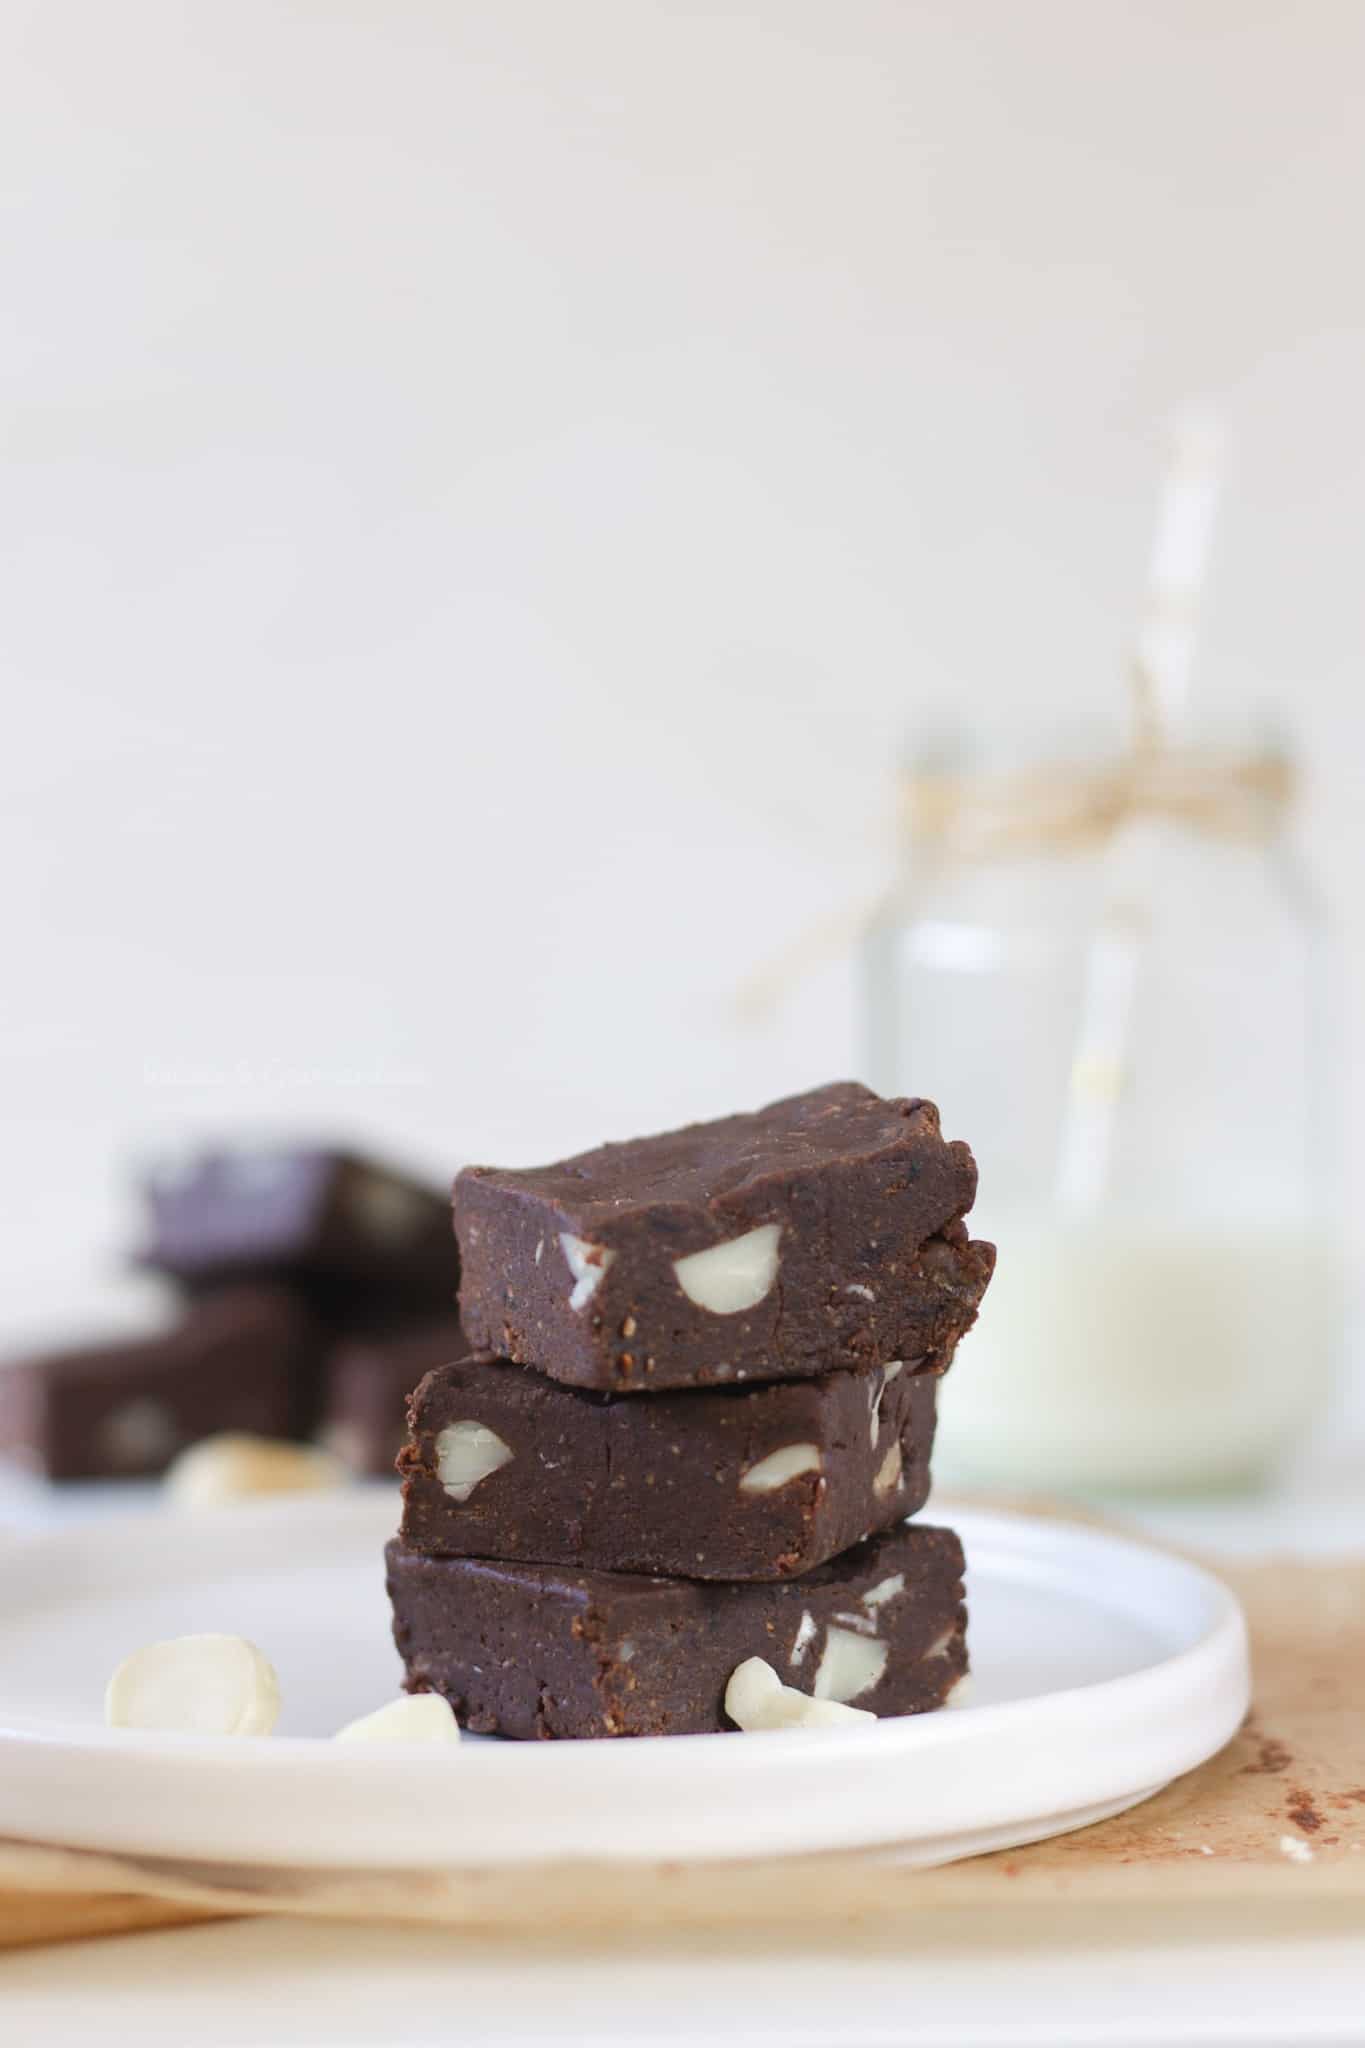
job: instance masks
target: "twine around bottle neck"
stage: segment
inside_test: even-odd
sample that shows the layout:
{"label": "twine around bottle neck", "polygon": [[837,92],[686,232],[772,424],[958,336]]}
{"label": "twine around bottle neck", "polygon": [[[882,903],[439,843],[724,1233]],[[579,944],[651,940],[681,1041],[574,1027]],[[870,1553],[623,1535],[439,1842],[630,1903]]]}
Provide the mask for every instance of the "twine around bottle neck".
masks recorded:
{"label": "twine around bottle neck", "polygon": [[1292,764],[1271,745],[1245,749],[1174,743],[1157,711],[1155,691],[1139,666],[1131,676],[1133,702],[1130,747],[1110,760],[1075,764],[1058,762],[998,773],[912,769],[901,779],[900,817],[905,872],[874,901],[837,910],[807,929],[747,979],[737,994],[740,1014],[760,1015],[772,1008],[812,967],[857,943],[914,888],[919,873],[936,862],[1077,855],[1101,850],[1128,825],[1161,820],[1214,840],[1255,846],[1269,844],[1283,823],[1298,786]]}
{"label": "twine around bottle neck", "polygon": [[1160,820],[1210,838],[1254,844],[1269,842],[1279,830],[1296,790],[1293,765],[1270,745],[1247,749],[1171,742],[1151,710],[1151,697],[1139,678],[1134,683],[1136,711],[1130,748],[1108,761],[1051,762],[1008,771],[907,770],[901,785],[901,815],[906,852],[972,860],[1081,853],[1101,848],[1129,824]]}

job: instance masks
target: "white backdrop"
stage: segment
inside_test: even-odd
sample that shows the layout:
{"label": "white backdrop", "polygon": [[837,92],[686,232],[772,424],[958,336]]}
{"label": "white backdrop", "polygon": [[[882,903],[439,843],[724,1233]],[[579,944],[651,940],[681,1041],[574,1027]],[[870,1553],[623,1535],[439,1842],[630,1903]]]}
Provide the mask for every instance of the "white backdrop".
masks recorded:
{"label": "white backdrop", "polygon": [[0,88],[4,443],[0,665],[8,703],[0,830],[7,902],[2,1087],[6,1249],[17,1267],[113,1241],[121,1159],[172,1134],[253,1122],[376,1135],[443,1174],[465,1157],[528,1158],[827,1078],[854,1062],[845,977],[819,976],[771,1029],[738,1030],[728,995],[754,961],[882,873],[893,754],[918,723],[947,715],[1067,717],[1113,704],[1142,579],[1165,414],[1193,392],[1224,406],[1232,448],[1198,686],[1210,707],[1273,695],[1288,703],[1313,776],[1309,847],[1349,933],[1356,1043],[1365,1038],[1361,870],[1365,268],[1359,260],[1365,10],[1354,0],[716,0],[120,0],[9,0]]}

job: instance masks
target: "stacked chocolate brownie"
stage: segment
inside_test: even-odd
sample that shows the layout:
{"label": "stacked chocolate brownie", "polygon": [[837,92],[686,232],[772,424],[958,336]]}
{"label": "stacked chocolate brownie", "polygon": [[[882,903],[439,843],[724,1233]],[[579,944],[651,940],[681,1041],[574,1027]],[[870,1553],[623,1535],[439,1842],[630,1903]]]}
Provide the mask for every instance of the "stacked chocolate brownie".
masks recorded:
{"label": "stacked chocolate brownie", "polygon": [[470,1728],[519,1738],[679,1733],[722,1729],[727,1680],[748,1657],[763,1658],[790,1686],[889,1715],[939,1706],[966,1669],[961,1548],[952,1531],[906,1522],[927,1498],[937,1383],[974,1318],[994,1264],[993,1247],[970,1239],[963,1219],[975,1198],[976,1166],[966,1145],[944,1141],[932,1103],[882,1099],[856,1084],[837,1084],[746,1114],[588,1153],[549,1168],[518,1172],[468,1168],[455,1183],[463,1324],[478,1354],[427,1373],[410,1400],[401,1534],[388,1548],[388,1585],[409,1689],[440,1692]]}

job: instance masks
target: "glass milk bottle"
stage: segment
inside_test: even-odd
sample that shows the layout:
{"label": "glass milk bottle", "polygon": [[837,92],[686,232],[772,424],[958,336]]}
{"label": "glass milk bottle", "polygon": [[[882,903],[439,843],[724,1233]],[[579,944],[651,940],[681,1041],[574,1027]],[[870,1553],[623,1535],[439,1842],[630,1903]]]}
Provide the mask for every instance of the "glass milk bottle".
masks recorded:
{"label": "glass milk bottle", "polygon": [[903,871],[866,932],[862,959],[867,1078],[882,1091],[926,1094],[939,1102],[945,1131],[971,1141],[982,1176],[972,1230],[999,1242],[999,1266],[977,1325],[944,1385],[936,1473],[953,1484],[1044,1485],[1080,1492],[1231,1488],[1267,1477],[1322,1408],[1339,1335],[1334,1148],[1336,1120],[1329,937],[1282,837],[1292,778],[1282,752],[1266,747],[1242,753],[1198,748],[1006,766],[983,757],[925,763],[909,777]]}

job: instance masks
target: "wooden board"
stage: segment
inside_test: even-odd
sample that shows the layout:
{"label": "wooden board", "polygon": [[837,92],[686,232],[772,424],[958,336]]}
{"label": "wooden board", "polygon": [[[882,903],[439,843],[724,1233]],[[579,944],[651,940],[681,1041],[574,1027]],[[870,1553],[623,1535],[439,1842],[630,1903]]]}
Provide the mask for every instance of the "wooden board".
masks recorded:
{"label": "wooden board", "polygon": [[90,1894],[0,1890],[0,1950],[53,1942],[195,1924],[224,1916],[144,1897],[94,1893]]}

